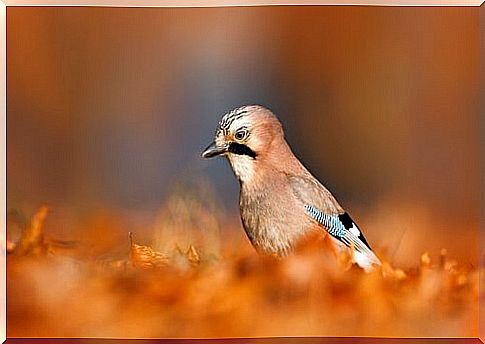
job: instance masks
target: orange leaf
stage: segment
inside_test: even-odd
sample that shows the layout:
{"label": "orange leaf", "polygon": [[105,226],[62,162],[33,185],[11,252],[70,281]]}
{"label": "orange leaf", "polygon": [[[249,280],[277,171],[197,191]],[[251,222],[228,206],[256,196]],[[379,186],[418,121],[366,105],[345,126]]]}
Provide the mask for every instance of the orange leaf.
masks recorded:
{"label": "orange leaf", "polygon": [[42,206],[33,217],[29,225],[23,231],[16,250],[15,249],[15,253],[20,255],[31,254],[37,255],[46,252],[46,246],[44,240],[43,225],[48,212],[47,206]]}
{"label": "orange leaf", "polygon": [[200,258],[199,254],[193,245],[190,245],[188,250],[186,253],[188,260],[194,265],[198,265],[200,262]]}
{"label": "orange leaf", "polygon": [[16,247],[15,243],[7,239],[6,242],[6,252],[8,253],[12,253],[15,249],[15,245]]}
{"label": "orange leaf", "polygon": [[168,258],[165,254],[155,251],[151,247],[142,245],[135,244],[133,241],[133,236],[131,232],[129,233],[131,249],[130,250],[130,259],[133,266],[143,268],[149,268],[162,267],[168,265]]}

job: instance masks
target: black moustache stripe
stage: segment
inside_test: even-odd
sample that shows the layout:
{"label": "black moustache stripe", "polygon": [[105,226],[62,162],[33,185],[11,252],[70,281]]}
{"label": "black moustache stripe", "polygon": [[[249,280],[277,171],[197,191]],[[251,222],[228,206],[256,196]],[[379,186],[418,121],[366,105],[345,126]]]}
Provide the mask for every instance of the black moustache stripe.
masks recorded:
{"label": "black moustache stripe", "polygon": [[254,159],[256,158],[256,154],[252,149],[247,146],[246,145],[233,142],[229,145],[229,147],[228,151],[231,153],[232,153],[240,155],[245,155],[249,156]]}

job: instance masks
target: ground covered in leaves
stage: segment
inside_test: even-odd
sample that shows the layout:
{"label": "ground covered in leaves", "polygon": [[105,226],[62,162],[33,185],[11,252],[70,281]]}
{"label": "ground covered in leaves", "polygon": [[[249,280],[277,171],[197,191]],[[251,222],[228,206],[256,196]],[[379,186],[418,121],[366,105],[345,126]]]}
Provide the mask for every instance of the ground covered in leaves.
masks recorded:
{"label": "ground covered in leaves", "polygon": [[83,337],[231,337],[268,336],[462,336],[475,337],[478,331],[478,269],[468,264],[461,265],[449,257],[446,250],[421,254],[413,268],[399,269],[385,262],[382,268],[367,274],[349,263],[349,257],[337,257],[315,245],[283,260],[258,257],[245,241],[232,239],[229,234],[218,233],[218,224],[201,209],[196,224],[184,221],[184,227],[205,227],[204,240],[188,240],[177,221],[197,211],[197,205],[175,204],[157,219],[162,228],[179,228],[179,234],[164,230],[146,243],[144,237],[118,229],[117,233],[125,243],[106,256],[101,253],[113,244],[94,245],[90,238],[96,232],[99,238],[109,237],[115,232],[105,229],[113,225],[104,220],[90,225],[85,238],[75,242],[46,239],[49,228],[43,224],[50,215],[48,207],[42,207],[22,228],[20,237],[15,240],[7,240],[8,336]]}

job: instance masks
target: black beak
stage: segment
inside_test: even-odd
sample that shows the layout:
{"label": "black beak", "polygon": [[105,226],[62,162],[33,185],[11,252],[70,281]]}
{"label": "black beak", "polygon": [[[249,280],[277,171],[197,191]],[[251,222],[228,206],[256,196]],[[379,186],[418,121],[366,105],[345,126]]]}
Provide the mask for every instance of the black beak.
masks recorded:
{"label": "black beak", "polygon": [[226,145],[222,146],[218,146],[215,142],[213,142],[202,152],[201,156],[204,158],[210,158],[215,157],[222,154],[226,153],[228,151],[228,147]]}

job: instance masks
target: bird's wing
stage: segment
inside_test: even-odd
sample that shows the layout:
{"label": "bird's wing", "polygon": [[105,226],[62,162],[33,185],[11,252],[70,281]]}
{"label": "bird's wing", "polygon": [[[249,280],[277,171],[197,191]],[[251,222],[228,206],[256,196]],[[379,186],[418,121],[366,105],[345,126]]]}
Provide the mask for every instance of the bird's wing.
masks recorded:
{"label": "bird's wing", "polygon": [[329,234],[347,246],[355,249],[355,260],[359,265],[365,269],[370,268],[374,265],[381,265],[380,261],[370,247],[361,231],[355,223],[345,211],[341,207],[328,190],[312,178],[293,176],[288,177],[294,193],[303,203],[305,213],[323,227],[324,227]]}
{"label": "bird's wing", "polygon": [[354,257],[356,261],[362,268],[370,267],[373,265],[380,265],[381,262],[373,252],[359,228],[351,219],[349,215],[345,213],[338,215],[332,215],[326,214],[311,205],[304,205],[305,213],[326,229],[329,234],[349,247],[354,249],[359,256]]}
{"label": "bird's wing", "polygon": [[313,177],[307,176],[287,175],[288,182],[295,196],[304,204],[310,204],[326,214],[333,214],[337,215],[344,212],[344,211],[337,201],[329,191]]}

